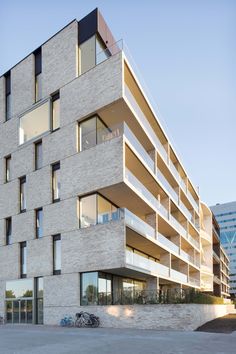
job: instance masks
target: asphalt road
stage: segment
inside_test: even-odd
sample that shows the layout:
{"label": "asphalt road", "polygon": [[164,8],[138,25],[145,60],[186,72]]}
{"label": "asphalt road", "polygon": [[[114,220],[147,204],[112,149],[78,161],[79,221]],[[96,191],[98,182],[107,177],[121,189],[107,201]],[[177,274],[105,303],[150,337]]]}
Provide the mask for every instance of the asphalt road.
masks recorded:
{"label": "asphalt road", "polygon": [[166,331],[119,329],[108,329],[104,328],[92,329],[66,328],[43,326],[13,325],[2,325],[0,328],[0,354],[89,354],[93,353],[100,354],[163,354],[194,354],[199,353],[204,354],[208,354],[212,353],[217,354],[236,354],[236,331],[229,334],[194,332]]}

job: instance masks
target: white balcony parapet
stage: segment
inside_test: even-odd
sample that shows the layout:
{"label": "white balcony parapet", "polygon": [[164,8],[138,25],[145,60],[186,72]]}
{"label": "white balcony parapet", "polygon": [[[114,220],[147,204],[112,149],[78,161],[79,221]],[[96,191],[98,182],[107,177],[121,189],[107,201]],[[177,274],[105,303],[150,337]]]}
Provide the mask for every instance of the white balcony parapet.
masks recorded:
{"label": "white balcony parapet", "polygon": [[156,234],[154,228],[153,228],[148,224],[131,212],[127,209],[123,209],[123,213],[125,220],[127,226],[131,227],[131,228],[139,233],[143,234],[145,236],[151,237],[155,239],[156,238]]}
{"label": "white balcony parapet", "polygon": [[152,273],[156,275],[166,277],[164,278],[169,278],[169,268],[161,264],[148,259],[128,250],[126,250],[126,263],[139,268],[146,271],[147,272]]}
{"label": "white balcony parapet", "polygon": [[164,147],[161,143],[157,136],[154,132],[146,117],[131,92],[127,85],[125,84],[124,88],[124,92],[126,97],[130,103],[135,112],[136,116],[140,119],[142,126],[143,124],[144,129],[148,135],[150,135],[152,142],[156,149],[161,155],[167,164],[168,162],[168,156],[166,151]]}
{"label": "white balcony parapet", "polygon": [[173,188],[169,183],[162,173],[157,167],[156,169],[156,174],[157,178],[158,178],[165,188],[169,193],[172,198],[176,203],[178,206],[178,195]]}
{"label": "white balcony parapet", "polygon": [[157,240],[166,247],[172,251],[178,254],[179,254],[180,250],[178,246],[176,245],[171,241],[160,233],[158,231],[157,236]]}
{"label": "white balcony parapet", "polygon": [[182,283],[186,283],[188,282],[188,278],[187,275],[173,269],[170,269],[170,276],[172,279]]}

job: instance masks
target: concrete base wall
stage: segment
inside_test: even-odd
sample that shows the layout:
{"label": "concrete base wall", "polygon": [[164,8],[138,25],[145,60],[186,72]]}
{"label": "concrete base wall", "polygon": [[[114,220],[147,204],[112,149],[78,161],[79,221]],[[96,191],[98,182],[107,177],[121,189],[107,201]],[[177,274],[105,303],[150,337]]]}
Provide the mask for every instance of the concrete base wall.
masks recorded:
{"label": "concrete base wall", "polygon": [[114,328],[139,328],[146,329],[169,330],[194,330],[203,324],[214,319],[225,315],[233,311],[234,307],[233,305],[212,305],[190,304],[169,304],[167,305],[148,305],[110,306],[56,307],[46,307],[45,310],[44,323],[50,325],[59,324],[61,318],[66,315],[73,315],[81,310],[90,312],[100,317],[101,327]]}

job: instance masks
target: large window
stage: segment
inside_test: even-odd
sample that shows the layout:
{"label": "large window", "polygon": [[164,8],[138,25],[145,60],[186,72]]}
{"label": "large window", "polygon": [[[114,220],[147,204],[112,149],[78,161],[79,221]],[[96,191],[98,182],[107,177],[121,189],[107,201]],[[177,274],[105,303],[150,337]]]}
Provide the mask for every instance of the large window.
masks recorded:
{"label": "large window", "polygon": [[35,145],[35,170],[37,170],[41,168],[42,168],[43,162],[42,144],[42,143],[41,139],[40,141],[36,142]]}
{"label": "large window", "polygon": [[20,118],[19,137],[19,143],[22,144],[41,135],[42,134],[50,130],[50,102],[48,99],[47,101],[34,109],[26,113]]}
{"label": "large window", "polygon": [[11,179],[11,155],[10,155],[6,157],[5,158],[5,181],[6,183],[10,181]]}
{"label": "large window", "polygon": [[26,211],[26,176],[24,176],[19,179],[20,183],[20,212],[22,212]]}
{"label": "large window", "polygon": [[53,273],[54,275],[58,275],[61,274],[61,235],[59,234],[53,236]]}
{"label": "large window", "polygon": [[39,238],[43,236],[43,208],[38,208],[40,209],[36,209],[35,214],[35,215],[36,221],[35,219],[36,225],[36,238]]}
{"label": "large window", "polygon": [[5,224],[6,240],[6,245],[10,245],[12,242],[12,219],[13,218],[9,217],[5,219]]}
{"label": "large window", "polygon": [[26,242],[21,242],[20,245],[20,272],[21,278],[25,278],[27,275],[27,247]]}
{"label": "large window", "polygon": [[88,305],[99,305],[122,304],[131,304],[137,302],[139,296],[142,291],[147,287],[145,282],[128,278],[124,278],[120,276],[117,276],[106,273],[100,272],[89,272],[87,273],[81,273],[81,305],[87,306]]}
{"label": "large window", "polygon": [[102,142],[109,131],[109,129],[105,124],[98,116],[94,116],[94,117],[88,119],[80,123],[80,151],[86,150],[97,145],[98,144]]}
{"label": "large window", "polygon": [[42,97],[42,59],[41,47],[34,53],[35,59],[35,102],[39,101]]}
{"label": "large window", "polygon": [[112,283],[112,278],[110,274],[106,274],[101,272],[92,272],[88,273],[81,273],[81,305],[108,305],[112,303],[111,291]]}
{"label": "large window", "polygon": [[52,95],[52,129],[53,131],[59,129],[60,125],[60,95],[58,91],[56,94]]}
{"label": "large window", "polygon": [[110,202],[99,194],[95,193],[95,194],[90,195],[80,198],[80,228],[84,228],[96,225],[97,224],[102,224],[108,222],[112,220],[117,220],[118,216],[118,211],[117,207]]}
{"label": "large window", "polygon": [[107,59],[111,54],[109,50],[106,47],[101,38],[97,35],[93,35],[93,36],[81,44],[80,43],[79,50],[79,73],[82,74],[94,67],[96,65]]}
{"label": "large window", "polygon": [[61,174],[60,173],[60,162],[57,163],[52,165],[52,196],[53,202],[57,202],[60,201],[60,190],[61,186],[60,179]]}
{"label": "large window", "polygon": [[6,121],[10,119],[11,117],[11,73],[10,71],[6,74],[5,75],[5,107]]}

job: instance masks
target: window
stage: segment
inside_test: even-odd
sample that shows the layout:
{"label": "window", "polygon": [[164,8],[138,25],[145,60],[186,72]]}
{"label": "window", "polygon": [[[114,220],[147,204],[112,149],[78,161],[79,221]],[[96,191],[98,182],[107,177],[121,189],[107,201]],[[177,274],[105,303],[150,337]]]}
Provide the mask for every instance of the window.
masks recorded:
{"label": "window", "polygon": [[26,242],[21,242],[20,245],[20,268],[21,278],[25,278],[27,275],[27,249]]}
{"label": "window", "polygon": [[88,119],[80,123],[80,151],[86,150],[99,144],[103,141],[104,141],[106,135],[110,132],[108,127],[105,124],[98,116],[94,116],[94,117]]}
{"label": "window", "polygon": [[36,324],[43,324],[43,296],[44,290],[43,281],[43,277],[37,277],[39,278],[35,278],[36,294],[35,293],[36,301]]}
{"label": "window", "polygon": [[22,144],[41,135],[46,132],[50,130],[50,102],[48,99],[47,101],[26,113],[20,117],[19,134],[19,143]]}
{"label": "window", "polygon": [[56,94],[52,95],[52,129],[53,131],[59,129],[60,127],[60,95],[58,91]]}
{"label": "window", "polygon": [[81,306],[96,305],[126,304],[140,303],[140,296],[147,286],[145,282],[119,276],[112,275],[108,273],[100,272],[88,272],[81,274],[80,285],[81,290],[80,299]]}
{"label": "window", "polygon": [[80,228],[84,228],[98,224],[103,224],[112,220],[117,220],[119,217],[119,212],[116,206],[100,195],[96,193],[91,195],[80,198]]}
{"label": "window", "polygon": [[6,240],[6,245],[10,245],[12,242],[12,218],[10,217],[5,219],[5,224]]}
{"label": "window", "polygon": [[35,102],[39,101],[42,97],[42,59],[41,47],[34,53],[35,59]]}
{"label": "window", "polygon": [[58,275],[61,274],[61,235],[58,234],[53,236],[53,273],[54,275]]}
{"label": "window", "polygon": [[36,221],[36,238],[39,238],[43,236],[43,208],[38,208],[40,209],[36,209],[35,213]]}
{"label": "window", "polygon": [[106,47],[101,38],[97,35],[94,35],[79,45],[79,71],[80,75],[84,73],[92,68],[96,65],[102,62],[111,56],[111,52]]}
{"label": "window", "polygon": [[39,142],[35,143],[35,170],[37,170],[41,168],[42,168],[43,159],[42,154],[42,141],[37,141]]}
{"label": "window", "polygon": [[57,163],[52,165],[52,196],[53,202],[56,202],[60,200],[60,186],[61,188],[60,181],[60,162]]}
{"label": "window", "polygon": [[10,119],[11,117],[11,73],[10,71],[6,74],[5,75],[5,107],[6,121]]}
{"label": "window", "polygon": [[97,209],[96,205],[97,201],[97,195],[95,194],[81,198],[80,201],[80,227],[83,228],[89,227],[97,224]]}
{"label": "window", "polygon": [[20,212],[22,212],[26,211],[26,176],[24,176],[20,178]]}
{"label": "window", "polygon": [[6,183],[10,181],[11,179],[11,155],[10,155],[6,157],[5,158],[5,181]]}

